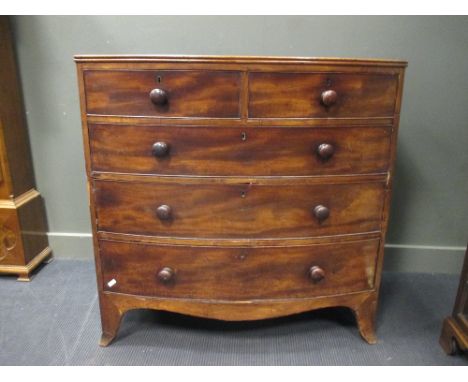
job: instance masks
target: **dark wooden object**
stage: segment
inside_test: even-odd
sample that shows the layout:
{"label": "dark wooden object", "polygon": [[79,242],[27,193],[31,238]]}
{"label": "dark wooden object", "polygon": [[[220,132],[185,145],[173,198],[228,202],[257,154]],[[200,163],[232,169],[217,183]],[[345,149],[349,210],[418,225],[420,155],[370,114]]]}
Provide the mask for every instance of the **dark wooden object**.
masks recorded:
{"label": "dark wooden object", "polygon": [[405,63],[400,61],[259,57],[240,57],[76,56],[82,113],[83,129],[103,334],[100,345],[107,346],[116,337],[122,315],[130,309],[145,308],[158,309],[223,320],[253,320],[282,316],[325,307],[346,306],[354,311],[362,337],[371,344],[376,342],[374,323],[382,266],[384,242],[387,226]]}
{"label": "dark wooden object", "polygon": [[459,350],[467,352],[468,348],[468,246],[466,253],[458,290],[452,315],[448,317],[444,320],[440,339],[440,343],[442,347],[447,354],[453,355]]}
{"label": "dark wooden object", "polygon": [[39,193],[35,188],[35,183],[27,129],[24,113],[22,96],[16,63],[10,26],[8,16],[0,16],[0,274],[11,274],[18,275],[18,281],[29,281],[31,272],[42,262],[51,260],[51,253],[46,235],[47,225],[43,202]]}
{"label": "dark wooden object", "polygon": [[93,171],[164,175],[249,176],[289,176],[359,174],[373,174],[385,172],[389,165],[389,156],[391,137],[391,128],[366,127],[341,129],[337,128],[314,128],[314,135],[309,128],[297,127],[287,129],[267,127],[229,127],[217,128],[202,126],[150,126],[90,124],[90,146]]}

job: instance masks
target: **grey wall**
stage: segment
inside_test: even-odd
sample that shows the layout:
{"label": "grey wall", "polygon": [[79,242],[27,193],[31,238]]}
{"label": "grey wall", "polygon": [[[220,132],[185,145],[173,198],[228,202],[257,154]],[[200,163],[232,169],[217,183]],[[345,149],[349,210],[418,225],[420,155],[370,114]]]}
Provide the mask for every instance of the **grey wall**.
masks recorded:
{"label": "grey wall", "polygon": [[192,54],[325,56],[405,59],[409,61],[404,94],[400,130],[397,169],[390,229],[388,237],[389,249],[385,267],[392,269],[457,272],[467,240],[468,216],[468,17],[238,17],[53,17],[34,16],[13,18],[38,188],[45,198],[51,234],[50,238],[57,256],[91,258],[90,231],[76,76],[72,57],[76,54]]}

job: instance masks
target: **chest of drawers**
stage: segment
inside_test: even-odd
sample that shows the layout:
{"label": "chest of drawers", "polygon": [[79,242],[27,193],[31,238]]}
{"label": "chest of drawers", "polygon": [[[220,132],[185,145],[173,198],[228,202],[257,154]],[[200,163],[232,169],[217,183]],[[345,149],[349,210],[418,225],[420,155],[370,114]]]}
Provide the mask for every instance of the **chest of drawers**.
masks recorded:
{"label": "chest of drawers", "polygon": [[83,131],[102,325],[101,345],[107,346],[116,336],[122,315],[130,309],[149,308],[224,320],[252,320],[276,317],[330,306],[346,306],[354,311],[361,336],[369,343],[375,343],[374,321],[379,289],[388,216],[405,62],[399,61],[263,57],[76,56],[82,113]]}

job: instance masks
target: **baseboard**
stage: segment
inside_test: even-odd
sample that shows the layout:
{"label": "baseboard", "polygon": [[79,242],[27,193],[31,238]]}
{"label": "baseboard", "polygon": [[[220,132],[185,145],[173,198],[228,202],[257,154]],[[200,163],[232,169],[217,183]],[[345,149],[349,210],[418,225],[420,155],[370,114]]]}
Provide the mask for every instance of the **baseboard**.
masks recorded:
{"label": "baseboard", "polygon": [[55,259],[65,259],[88,260],[93,260],[93,254],[92,233],[74,233],[48,232],[49,245],[53,251]]}
{"label": "baseboard", "polygon": [[[398,244],[387,244],[385,250],[385,254],[384,271],[407,272],[442,273],[459,274],[462,267],[465,249],[464,247],[446,246],[412,245]],[[92,235],[89,233],[72,233],[50,232],[48,235],[50,244],[56,259],[74,259],[93,260]]]}
{"label": "baseboard", "polygon": [[386,244],[385,249],[384,270],[388,271],[405,272],[439,273],[460,274],[462,269],[463,261],[466,247],[446,246],[405,245],[397,244]]}

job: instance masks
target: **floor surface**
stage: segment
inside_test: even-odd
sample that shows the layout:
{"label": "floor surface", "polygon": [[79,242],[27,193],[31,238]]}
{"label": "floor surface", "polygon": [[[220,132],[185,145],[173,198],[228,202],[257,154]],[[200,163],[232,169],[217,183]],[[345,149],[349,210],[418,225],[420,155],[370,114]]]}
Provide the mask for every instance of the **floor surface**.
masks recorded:
{"label": "floor surface", "polygon": [[169,313],[142,310],[129,312],[124,318],[118,337],[108,348],[99,348],[100,322],[94,268],[92,261],[56,260],[40,269],[31,283],[18,283],[14,277],[0,276],[0,365],[468,365],[467,355],[445,356],[438,343],[442,320],[452,309],[458,282],[457,277],[449,275],[384,273],[377,324],[378,344],[369,346],[360,337],[350,310],[338,308],[321,310],[279,319],[251,322],[231,323],[200,319]]}

